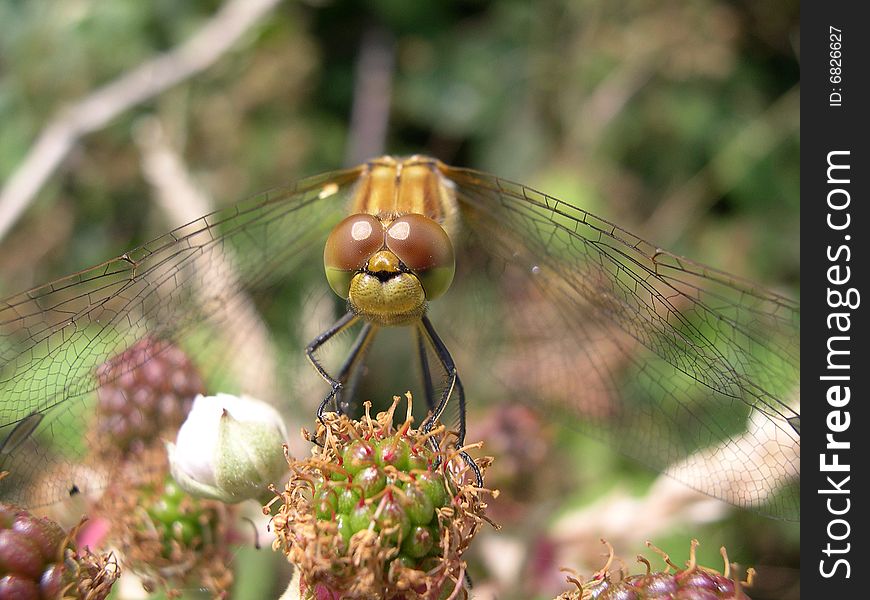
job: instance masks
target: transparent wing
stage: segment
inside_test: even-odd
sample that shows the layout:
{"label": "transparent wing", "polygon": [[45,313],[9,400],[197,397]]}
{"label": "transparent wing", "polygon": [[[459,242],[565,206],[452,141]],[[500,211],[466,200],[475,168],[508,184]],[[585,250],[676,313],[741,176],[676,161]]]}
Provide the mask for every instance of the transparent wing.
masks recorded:
{"label": "transparent wing", "polygon": [[[445,306],[440,321],[452,323],[460,368],[467,382],[469,369],[488,370],[492,380],[521,399],[554,409],[562,422],[606,441],[613,447],[708,494],[785,519],[799,519],[799,498],[794,483],[799,481],[799,305],[781,295],[659,249],[623,229],[563,201],[484,173],[447,167],[445,174],[456,183],[465,229],[461,257],[479,257],[460,266],[451,301],[472,303],[458,308]],[[454,319],[462,310],[475,312],[473,327],[464,327]],[[471,404],[488,390],[473,387],[468,392]]]}
{"label": "transparent wing", "polygon": [[[270,297],[261,290],[298,296],[297,302],[304,302],[304,277],[319,266],[323,240],[345,210],[346,189],[359,174],[350,169],[307,179],[290,188],[262,194],[233,208],[203,217],[113,260],[0,302],[0,468],[10,473],[0,481],[0,498],[32,506],[55,502],[74,492],[103,488],[110,474],[99,470],[89,456],[96,436],[93,416],[98,387],[105,384],[97,375],[100,365],[146,338],[165,340],[184,348],[208,379],[225,382],[228,390],[250,391],[274,400],[287,385],[276,378],[274,340],[260,317],[255,301]],[[304,325],[288,317],[280,320],[284,328],[298,328]],[[128,371],[142,365],[127,364]]]}

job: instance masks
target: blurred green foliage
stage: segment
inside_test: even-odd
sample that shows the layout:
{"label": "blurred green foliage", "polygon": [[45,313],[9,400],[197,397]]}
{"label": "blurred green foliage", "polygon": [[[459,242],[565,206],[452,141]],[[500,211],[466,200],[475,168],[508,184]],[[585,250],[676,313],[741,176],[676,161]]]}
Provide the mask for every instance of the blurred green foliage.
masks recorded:
{"label": "blurred green foliage", "polygon": [[[745,0],[633,0],[617,3],[594,0],[453,0],[427,3],[398,0],[283,2],[212,68],[116,118],[108,127],[83,138],[6,239],[0,241],[0,297],[104,260],[176,226],[151,201],[133,134],[144,115],[158,118],[195,178],[220,207],[302,176],[341,167],[357,132],[349,126],[354,103],[374,101],[360,96],[358,60],[373,31],[391,53],[387,135],[382,152],[432,154],[452,164],[481,168],[573,202],[679,252],[797,294],[799,279],[799,83],[798,0],[758,3]],[[67,106],[149,58],[178,45],[200,28],[222,4],[217,1],[0,0],[0,182],[9,178],[44,126]],[[737,554],[744,560],[796,565],[794,529],[738,515],[720,542],[757,551]],[[788,574],[772,597],[793,598]],[[636,469],[615,456],[616,465],[593,460],[601,469]],[[783,538],[782,547],[772,548],[771,537]]]}
{"label": "blurred green foliage", "polygon": [[[366,31],[381,30],[394,54],[388,136],[383,150],[396,153],[428,152],[451,163],[476,167],[544,189],[714,264],[764,280],[795,287],[797,281],[798,125],[796,38],[797,2],[777,2],[776,9],[710,0],[617,3],[546,1],[412,3],[385,1],[284,3],[211,69],[143,105],[136,106],[100,132],[85,137],[18,228],[24,240],[45,231],[30,259],[14,260],[15,236],[4,244],[2,289],[8,292],[96,262],[168,228],[151,209],[131,133],[142,114],[157,114],[200,182],[221,206],[301,176],[341,166],[351,135],[348,124],[355,93],[355,68]],[[41,129],[62,108],[155,54],[183,42],[215,12],[219,2],[64,1],[0,2],[0,180],[9,176]],[[684,206],[679,219],[655,222],[656,210],[672,201]],[[46,229],[40,224],[60,218],[73,222],[71,227]],[[740,255],[726,247],[736,235],[742,239]],[[654,230],[643,230],[646,219],[654,219]]]}

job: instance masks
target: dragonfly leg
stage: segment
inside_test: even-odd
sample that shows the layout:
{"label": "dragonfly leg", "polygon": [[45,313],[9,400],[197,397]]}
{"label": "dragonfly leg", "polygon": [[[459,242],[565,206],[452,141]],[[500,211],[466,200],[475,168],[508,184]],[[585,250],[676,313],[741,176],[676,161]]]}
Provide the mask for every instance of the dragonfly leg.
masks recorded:
{"label": "dragonfly leg", "polygon": [[434,400],[435,391],[430,368],[428,358],[424,337],[419,328],[415,328],[415,335],[423,382],[425,400],[427,408],[430,412],[434,413],[435,409]]}
{"label": "dragonfly leg", "polygon": [[447,384],[437,404],[432,408],[431,413],[423,425],[423,431],[429,432],[433,427],[435,423],[442,415],[449,401],[454,394],[454,390],[459,403],[458,420],[459,418],[458,444],[463,444],[465,435],[465,406],[464,389],[459,378],[457,369],[450,353],[434,329],[428,317],[424,315],[421,320],[420,332],[432,347],[442,366],[447,376]]}
{"label": "dragonfly leg", "polygon": [[324,332],[319,335],[311,342],[306,346],[305,353],[309,361],[323,379],[330,384],[332,388],[328,395],[322,400],[317,410],[317,417],[323,423],[323,415],[329,403],[335,399],[343,386],[341,381],[332,377],[320,363],[315,354],[319,348],[335,336],[352,326],[359,318],[355,313],[349,311],[332,326]]}
{"label": "dragonfly leg", "polygon": [[[457,375],[456,381],[457,399],[460,405],[460,409],[459,440],[456,446],[460,449],[465,437],[465,417],[466,413],[464,387]],[[474,474],[476,481],[477,487],[483,487],[483,477],[476,463],[468,453],[464,450],[460,450],[459,455]]]}
{"label": "dragonfly leg", "polygon": [[342,384],[342,388],[335,397],[336,410],[341,414],[350,414],[350,405],[346,398],[353,398],[359,379],[356,375],[359,373],[358,369],[362,364],[370,344],[378,330],[372,323],[366,322],[363,326],[352,348],[340,370],[337,379]]}
{"label": "dragonfly leg", "polygon": [[[422,429],[425,433],[430,431],[441,416],[448,402],[455,392],[456,400],[459,404],[458,417],[457,448],[461,448],[464,441],[466,430],[466,410],[464,388],[460,379],[453,359],[443,342],[437,334],[428,317],[424,315],[421,320],[419,331],[421,335],[432,346],[448,377],[447,385],[442,393],[437,406],[430,410],[430,415],[423,424]],[[483,480],[482,475],[477,465],[467,452],[462,450],[458,453],[475,475],[477,487],[483,487]],[[425,347],[422,351],[425,358]],[[424,371],[428,371],[428,363],[427,365]]]}

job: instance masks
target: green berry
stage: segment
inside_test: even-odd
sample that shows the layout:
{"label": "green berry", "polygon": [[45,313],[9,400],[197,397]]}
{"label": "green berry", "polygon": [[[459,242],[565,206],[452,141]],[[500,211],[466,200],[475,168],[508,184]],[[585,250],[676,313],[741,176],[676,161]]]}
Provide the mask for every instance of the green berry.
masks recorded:
{"label": "green berry", "polygon": [[198,523],[192,522],[188,520],[182,520],[172,523],[172,536],[174,539],[187,546],[191,546],[198,537],[201,543],[202,530]]}
{"label": "green berry", "polygon": [[430,499],[434,507],[440,507],[445,506],[450,502],[450,497],[447,491],[443,477],[440,473],[432,471],[425,471],[417,476],[415,480],[417,484]]}
{"label": "green berry", "polygon": [[178,501],[170,496],[164,494],[157,498],[154,503],[150,505],[147,509],[148,514],[153,520],[165,523],[170,523],[182,517]]}
{"label": "green berry", "polygon": [[383,471],[377,465],[373,465],[363,469],[354,477],[353,481],[355,485],[359,486],[364,498],[370,498],[383,490],[386,485],[386,477]]}
{"label": "green berry", "polygon": [[414,482],[409,482],[406,486],[404,491],[405,495],[405,508],[412,523],[416,525],[424,525],[430,523],[434,515],[434,506],[431,498]]}
{"label": "green berry", "polygon": [[402,552],[413,558],[421,558],[430,553],[434,545],[434,537],[430,529],[424,526],[417,525],[412,527],[408,536],[404,541],[402,545]]}
{"label": "green berry", "polygon": [[165,479],[162,496],[170,503],[174,503],[176,506],[180,504],[183,499],[187,496],[186,492],[181,488],[173,478],[170,477]]}
{"label": "green berry", "polygon": [[413,446],[410,450],[408,461],[408,471],[424,471],[428,469],[429,465],[429,459],[424,449],[419,446]]}
{"label": "green berry", "polygon": [[360,489],[351,485],[347,485],[340,489],[338,493],[338,513],[349,514],[362,498]]}
{"label": "green berry", "polygon": [[338,532],[346,545],[355,532],[351,524],[351,520],[349,514],[339,514],[337,516],[336,521]]}
{"label": "green berry", "polygon": [[[426,571],[436,568],[441,564],[438,558],[437,559],[438,552],[433,552],[433,553],[419,561],[419,566],[417,567],[419,570]],[[434,546],[433,550],[438,550],[438,546]]]}
{"label": "green berry", "polygon": [[361,439],[357,439],[350,443],[344,451],[342,456],[344,468],[352,475],[356,475],[361,470],[371,465],[375,464],[375,451],[373,445],[369,442]]}
{"label": "green berry", "polygon": [[355,533],[368,528],[374,517],[375,508],[370,504],[361,501],[351,512],[349,516],[349,524],[352,532]]}
{"label": "green berry", "polygon": [[403,566],[410,569],[416,569],[417,565],[417,560],[406,554],[399,554],[394,560],[394,562],[397,562]]}
{"label": "green berry", "polygon": [[316,491],[313,501],[315,510],[316,517],[321,520],[333,520],[338,509],[338,495],[332,486],[323,486]]}
{"label": "green berry", "polygon": [[390,465],[401,471],[407,471],[410,452],[410,445],[405,437],[393,436],[380,441],[376,446],[376,461],[379,465],[384,466]]}
{"label": "green berry", "polygon": [[410,533],[411,525],[410,520],[406,512],[399,503],[393,500],[388,500],[383,506],[380,513],[376,519],[375,529],[381,534],[383,540],[393,544],[397,543],[402,540],[406,539]]}
{"label": "green berry", "polygon": [[433,543],[432,547],[429,553],[429,557],[438,557],[441,553],[440,540],[441,542],[440,529],[437,522],[429,526],[429,529]]}

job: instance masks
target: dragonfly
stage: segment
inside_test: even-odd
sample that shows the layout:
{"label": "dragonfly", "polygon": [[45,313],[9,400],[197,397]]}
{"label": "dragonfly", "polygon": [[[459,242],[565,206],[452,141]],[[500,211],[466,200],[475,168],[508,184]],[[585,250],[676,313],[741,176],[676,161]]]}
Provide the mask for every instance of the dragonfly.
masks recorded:
{"label": "dragonfly", "polygon": [[[294,394],[321,416],[326,410],[352,411],[374,386],[384,398],[412,383],[426,400],[426,426],[446,422],[462,444],[467,410],[478,404],[523,401],[571,428],[604,441],[614,449],[707,494],[776,518],[799,520],[800,425],[799,404],[799,303],[783,294],[669,252],[569,202],[480,171],[449,166],[434,158],[380,156],[360,166],[311,177],[205,216],[107,262],[8,298],[0,304],[0,471],[0,499],[31,505],[49,504],[106,485],[110,475],[98,469],[92,451],[96,398],[107,383],[105,363],[151,338],[181,346],[209,384],[256,390],[283,409]],[[308,360],[305,375],[320,378],[314,388],[305,383],[299,364]]]}

